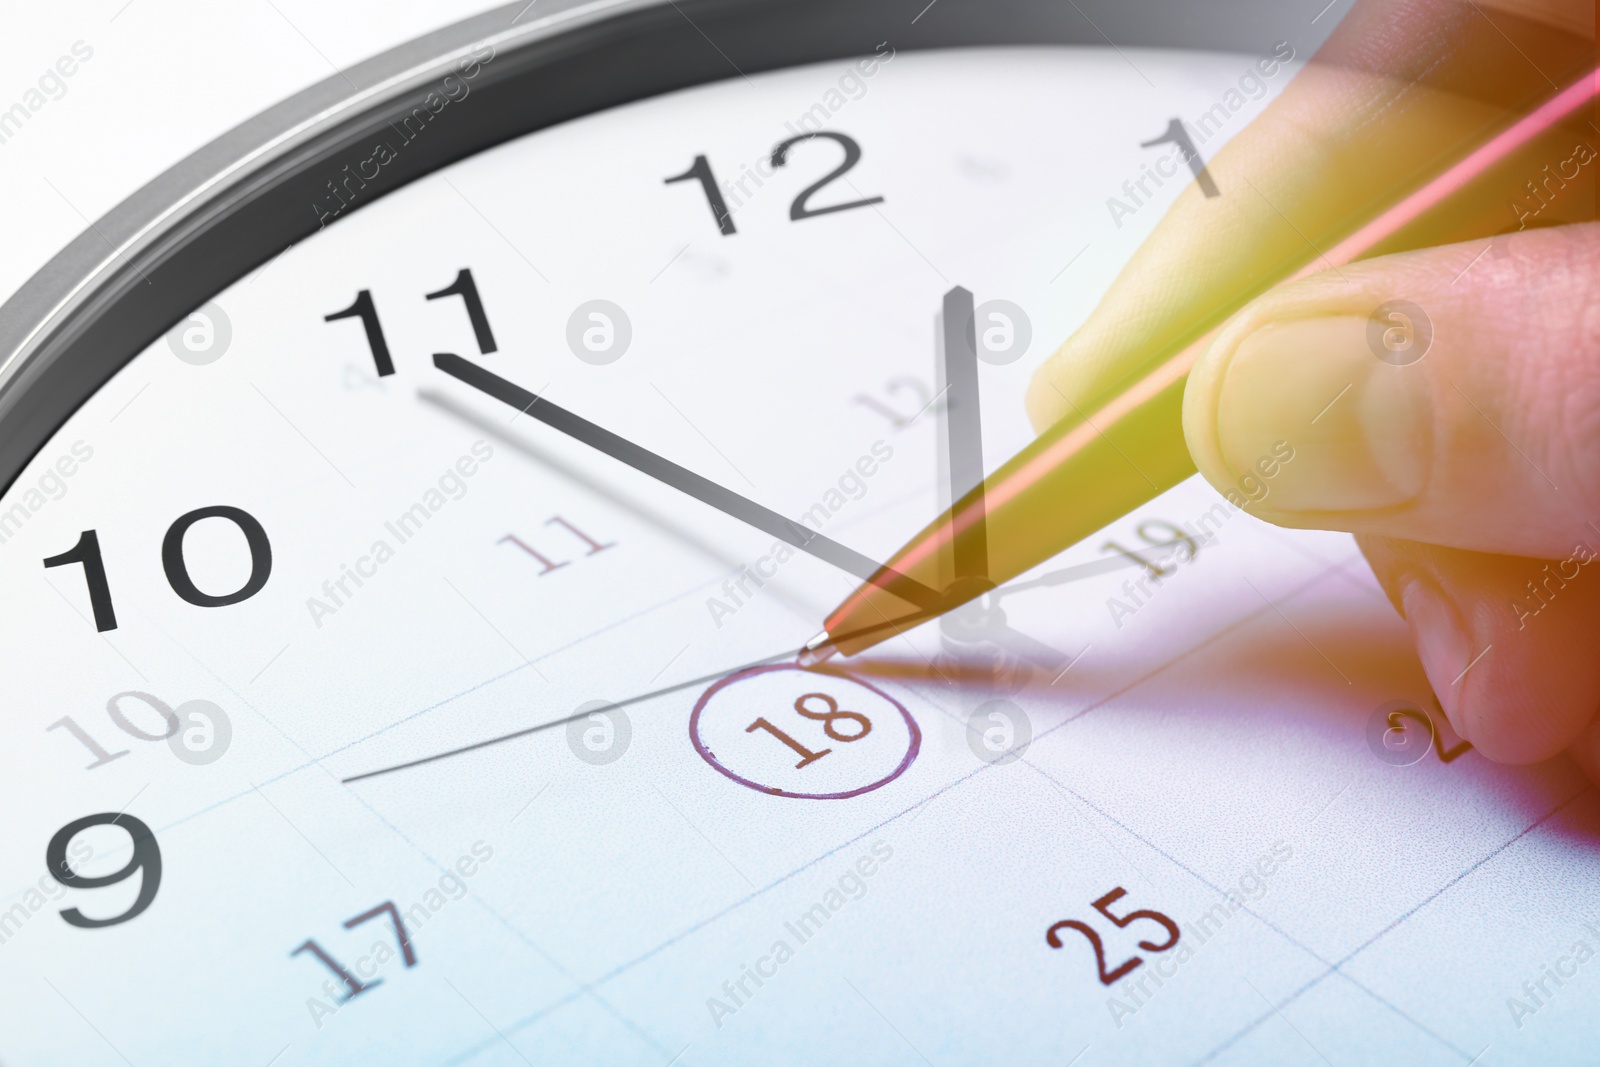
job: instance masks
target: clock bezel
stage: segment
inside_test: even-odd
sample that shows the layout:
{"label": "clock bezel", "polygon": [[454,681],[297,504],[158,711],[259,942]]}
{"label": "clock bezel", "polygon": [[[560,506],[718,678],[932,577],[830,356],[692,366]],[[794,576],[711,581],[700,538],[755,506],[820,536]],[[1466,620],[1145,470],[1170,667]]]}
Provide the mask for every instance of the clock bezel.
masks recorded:
{"label": "clock bezel", "polygon": [[1099,45],[1266,52],[1282,40],[1309,51],[1331,27],[1307,25],[1270,0],[1205,0],[1171,11],[1168,0],[1079,0],[1062,6],[1030,0],[944,0],[543,0],[519,0],[410,41],[320,82],[244,122],[157,177],[90,226],[0,306],[0,492],[5,492],[71,414],[132,359],[198,306],[321,227],[315,204],[327,197],[326,183],[369,156],[377,132],[410,113],[480,48],[495,49],[470,85],[477,102],[429,128],[367,184],[353,212],[420,177],[498,144],[590,113],[687,87],[777,69],[871,54],[885,43],[898,50],[1013,45]]}

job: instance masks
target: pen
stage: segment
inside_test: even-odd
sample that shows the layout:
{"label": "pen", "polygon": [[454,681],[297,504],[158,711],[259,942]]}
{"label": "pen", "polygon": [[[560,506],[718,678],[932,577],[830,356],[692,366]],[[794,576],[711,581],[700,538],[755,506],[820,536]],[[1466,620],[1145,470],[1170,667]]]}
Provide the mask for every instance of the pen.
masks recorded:
{"label": "pen", "polygon": [[[1594,100],[1600,89],[1600,70],[1592,71],[1498,132],[1393,205],[1378,213],[1331,248],[1278,277],[1261,279],[1171,343],[1140,361],[1128,387],[1078,406],[973,489],[890,558],[879,573],[845,599],[799,656],[802,665],[815,665],[839,653],[853,655],[972,600],[1036,566],[1197,473],[1182,431],[1182,402],[1188,374],[1207,340],[1227,317],[1275,283],[1291,281],[1368,256],[1494,236],[1505,231],[1503,209],[1502,178],[1518,189],[1523,157],[1541,136]],[[968,576],[946,582],[952,561],[976,556],[986,558],[986,566],[961,568]],[[941,590],[940,602],[931,607],[913,591],[918,584]]]}

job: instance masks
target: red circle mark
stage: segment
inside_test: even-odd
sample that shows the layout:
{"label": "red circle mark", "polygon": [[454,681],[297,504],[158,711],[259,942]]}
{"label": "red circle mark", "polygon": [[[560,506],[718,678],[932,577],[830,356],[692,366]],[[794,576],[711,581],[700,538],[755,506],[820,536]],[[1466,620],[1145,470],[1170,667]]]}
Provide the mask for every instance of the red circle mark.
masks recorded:
{"label": "red circle mark", "polygon": [[[725,677],[708,688],[695,704],[689,723],[691,741],[696,751],[716,770],[733,781],[764,794],[799,799],[835,800],[852,798],[877,789],[897,779],[912,763],[920,752],[921,735],[920,728],[904,705],[879,688],[837,669],[823,668],[803,668],[796,664],[776,664],[747,669]],[[864,786],[843,792],[820,794],[796,793],[758,783],[740,776],[721,764],[700,739],[699,728],[701,713],[715,694],[735,682],[767,673],[790,670],[839,677],[861,686],[880,696],[899,711],[909,731],[910,743],[904,757],[896,768],[882,779]]]}

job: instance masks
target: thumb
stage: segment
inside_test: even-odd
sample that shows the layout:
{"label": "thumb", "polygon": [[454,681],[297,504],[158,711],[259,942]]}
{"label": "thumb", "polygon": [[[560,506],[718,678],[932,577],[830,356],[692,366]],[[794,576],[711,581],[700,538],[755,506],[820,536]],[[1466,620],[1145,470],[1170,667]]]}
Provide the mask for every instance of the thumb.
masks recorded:
{"label": "thumb", "polygon": [[1250,496],[1252,512],[1282,525],[1354,531],[1376,575],[1411,627],[1427,677],[1457,732],[1494,760],[1530,763],[1569,748],[1592,773],[1600,773],[1600,664],[1592,654],[1600,626],[1600,580],[1589,571],[1600,540],[1600,327],[1593,297],[1600,280],[1600,224],[1588,224],[1374,259],[1273,291],[1226,324],[1196,364],[1185,393],[1185,435],[1202,474],[1237,501]]}
{"label": "thumb", "polygon": [[1493,554],[1562,560],[1581,542],[1600,544],[1600,234],[1600,224],[1583,224],[1385,257],[1331,271],[1269,293],[1244,309],[1220,331],[1191,373],[1184,400],[1184,431],[1198,468],[1221,491],[1254,488],[1252,513],[1280,525],[1350,531]]}

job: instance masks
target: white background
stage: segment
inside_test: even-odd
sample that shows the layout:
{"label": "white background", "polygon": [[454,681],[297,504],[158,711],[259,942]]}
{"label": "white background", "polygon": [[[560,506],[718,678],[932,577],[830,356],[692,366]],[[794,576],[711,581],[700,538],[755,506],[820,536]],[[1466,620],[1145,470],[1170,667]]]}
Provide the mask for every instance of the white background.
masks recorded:
{"label": "white background", "polygon": [[0,147],[0,202],[6,205],[6,230],[0,245],[0,300],[7,299],[45,262],[99,217],[174,163],[256,113],[350,65],[417,36],[499,5],[489,0],[197,0],[78,0],[69,3],[10,3],[0,41],[0,112],[19,102],[78,40],[93,48],[93,56],[66,80],[66,92],[48,103]]}

